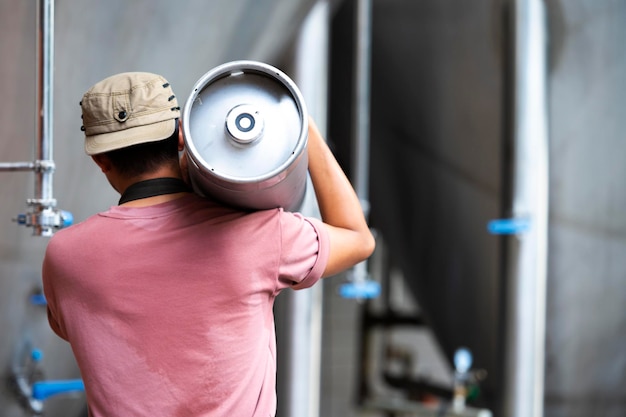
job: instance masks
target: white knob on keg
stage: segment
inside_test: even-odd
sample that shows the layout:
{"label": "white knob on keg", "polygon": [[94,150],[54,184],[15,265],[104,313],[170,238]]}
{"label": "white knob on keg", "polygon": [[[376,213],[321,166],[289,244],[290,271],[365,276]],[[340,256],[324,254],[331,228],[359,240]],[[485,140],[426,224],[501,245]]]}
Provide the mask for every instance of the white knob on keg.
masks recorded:
{"label": "white knob on keg", "polygon": [[254,106],[246,104],[241,104],[231,109],[226,118],[226,128],[232,139],[241,144],[248,144],[256,140],[262,136],[264,125],[264,120],[259,110]]}

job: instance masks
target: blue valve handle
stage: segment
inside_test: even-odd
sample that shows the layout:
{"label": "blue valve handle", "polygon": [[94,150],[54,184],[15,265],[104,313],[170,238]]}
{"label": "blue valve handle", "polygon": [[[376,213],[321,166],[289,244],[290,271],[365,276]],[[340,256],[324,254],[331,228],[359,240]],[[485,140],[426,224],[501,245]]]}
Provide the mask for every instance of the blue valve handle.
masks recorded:
{"label": "blue valve handle", "polygon": [[68,227],[72,225],[74,221],[73,215],[70,211],[61,210],[61,215],[62,223],[61,227],[64,227],[62,228]]}
{"label": "blue valve handle", "polygon": [[340,296],[344,298],[353,299],[370,299],[378,297],[381,291],[379,282],[368,280],[367,281],[350,283],[342,284],[339,289]]}
{"label": "blue valve handle", "polygon": [[42,306],[46,306],[47,305],[47,301],[44,294],[43,293],[39,293],[37,294],[32,294],[30,297],[30,301],[32,305]]}
{"label": "blue valve handle", "polygon": [[74,379],[76,380],[40,381],[34,383],[32,387],[32,396],[34,399],[42,401],[52,396],[68,393],[84,391],[84,382],[80,379]]}
{"label": "blue valve handle", "polygon": [[496,219],[489,222],[487,228],[490,233],[496,235],[510,235],[523,233],[528,232],[531,227],[531,223],[530,219],[526,218],[511,218],[509,219]]}

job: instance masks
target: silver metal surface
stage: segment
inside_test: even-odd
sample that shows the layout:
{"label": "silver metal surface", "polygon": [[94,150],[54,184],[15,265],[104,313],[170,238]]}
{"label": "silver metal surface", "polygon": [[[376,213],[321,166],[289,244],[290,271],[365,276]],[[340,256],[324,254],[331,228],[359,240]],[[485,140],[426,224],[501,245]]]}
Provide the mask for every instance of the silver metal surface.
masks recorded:
{"label": "silver metal surface", "polygon": [[372,11],[372,0],[358,0],[356,14],[356,34],[354,77],[355,82],[354,91],[354,135],[352,144],[354,148],[352,165],[354,173],[352,177],[352,183],[364,207],[365,212],[368,213],[369,183],[370,118],[371,64]]}
{"label": "silver metal surface", "polygon": [[508,255],[509,271],[507,278],[508,292],[507,297],[505,355],[505,388],[504,415],[512,417],[539,417],[543,416],[547,265],[548,237],[548,188],[549,182],[548,143],[547,74],[547,47],[546,10],[543,0],[516,0],[515,5],[515,26],[514,139],[513,218],[527,218],[530,222],[529,230],[516,236],[510,246]]}
{"label": "silver metal surface", "polygon": [[626,415],[626,257],[626,218],[623,214],[626,206],[626,142],[623,137],[626,130],[626,47],[626,3],[622,1],[570,0],[546,2],[550,21],[550,204],[547,323],[545,394],[545,416],[585,417],[589,416],[618,417]]}
{"label": "silver metal surface", "polygon": [[0,171],[16,171],[31,170],[35,172],[35,183],[34,187],[35,197],[27,200],[27,205],[32,209],[27,214],[17,214],[17,223],[33,228],[33,235],[38,236],[50,237],[56,230],[71,224],[71,214],[67,212],[62,212],[56,209],[56,200],[53,196],[53,175],[56,167],[53,158],[53,72],[54,50],[54,0],[38,0],[37,23],[38,28],[37,37],[37,102],[35,142],[35,162],[27,162],[5,163],[0,164]]}
{"label": "silver metal surface", "polygon": [[[275,306],[275,317],[277,329],[277,341],[280,352],[277,359],[277,386],[278,398],[277,415],[290,416],[318,417],[326,414],[320,412],[322,397],[322,332],[323,286],[327,284],[323,280],[310,288],[298,291],[285,291],[277,298]],[[293,48],[293,77],[307,103],[307,109],[322,133],[326,134],[327,104],[327,79],[329,20],[329,1],[321,0],[312,9],[303,24]],[[300,211],[305,215],[319,217],[319,211],[312,186],[307,186],[305,197]]]}
{"label": "silver metal surface", "polygon": [[306,148],[308,129],[308,118],[304,101],[295,83],[284,73],[271,65],[254,61],[233,61],[219,66],[209,71],[197,82],[187,100],[183,114],[183,127],[187,154],[190,161],[190,177],[197,192],[209,195],[232,205],[255,209],[282,207],[289,210],[297,210],[304,196],[308,163]]}
{"label": "silver metal surface", "polygon": [[[54,0],[39,0],[38,21],[39,25],[37,38],[38,42],[37,99],[36,128],[36,160],[43,161],[53,161],[53,112],[54,48]],[[45,171],[36,175],[35,190],[36,198],[44,199],[51,199],[53,191],[53,180],[52,171]]]}
{"label": "silver metal surface", "polygon": [[[35,172],[34,197],[27,200],[27,204],[31,209],[27,214],[17,214],[17,223],[33,228],[33,235],[49,237],[58,229],[63,227],[63,214],[56,209],[56,200],[53,196],[53,176],[55,169],[55,164],[53,160],[53,72],[54,50],[54,0],[38,0],[37,5],[37,72],[36,88],[37,96],[36,106],[35,157],[35,162],[14,162],[0,163],[0,172],[9,171],[26,171],[31,170]],[[68,212],[65,218],[69,219]]]}
{"label": "silver metal surface", "polygon": [[0,164],[0,171],[31,171],[35,169],[35,162],[4,162]]}

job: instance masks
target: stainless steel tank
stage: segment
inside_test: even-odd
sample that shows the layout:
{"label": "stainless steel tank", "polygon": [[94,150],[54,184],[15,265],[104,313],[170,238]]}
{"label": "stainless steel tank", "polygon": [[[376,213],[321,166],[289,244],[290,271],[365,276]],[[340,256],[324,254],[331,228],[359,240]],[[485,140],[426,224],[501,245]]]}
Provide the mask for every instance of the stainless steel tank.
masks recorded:
{"label": "stainless steel tank", "polygon": [[308,162],[306,147],[308,135],[308,121],[306,107],[299,90],[293,81],[279,69],[264,63],[252,61],[233,61],[216,67],[208,72],[197,81],[185,104],[182,121],[190,178],[195,191],[203,195],[210,196],[231,205],[249,209],[264,209],[280,207],[293,211],[300,207],[305,194]]}

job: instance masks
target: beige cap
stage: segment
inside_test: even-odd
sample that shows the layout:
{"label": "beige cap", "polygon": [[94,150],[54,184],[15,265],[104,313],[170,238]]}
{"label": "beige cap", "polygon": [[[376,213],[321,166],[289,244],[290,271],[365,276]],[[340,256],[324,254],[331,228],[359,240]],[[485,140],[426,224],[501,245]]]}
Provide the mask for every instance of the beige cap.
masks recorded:
{"label": "beige cap", "polygon": [[84,94],[81,103],[83,122],[82,129],[85,133],[85,150],[88,155],[94,155],[138,144],[162,140],[171,136],[176,128],[173,119],[180,117],[180,109],[175,96],[167,80],[160,75],[141,72],[129,72],[115,75],[98,82]]}

